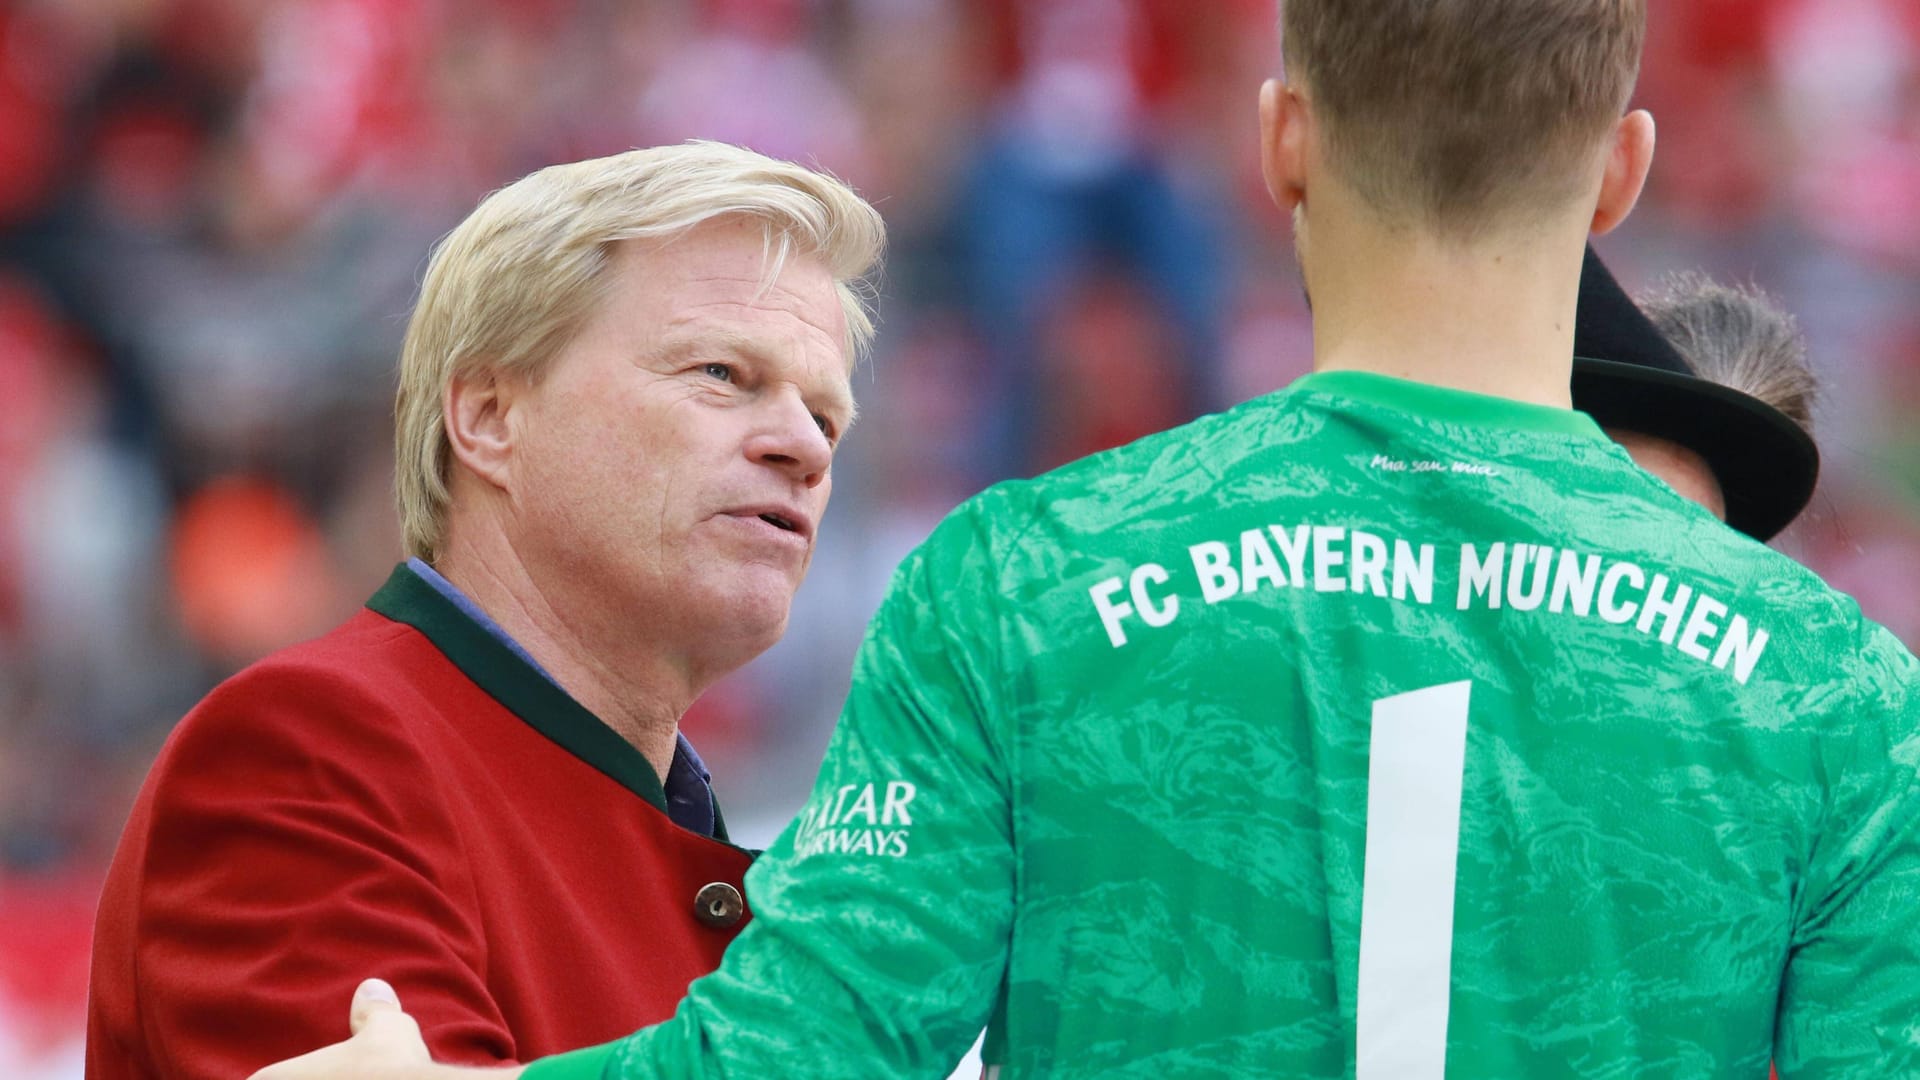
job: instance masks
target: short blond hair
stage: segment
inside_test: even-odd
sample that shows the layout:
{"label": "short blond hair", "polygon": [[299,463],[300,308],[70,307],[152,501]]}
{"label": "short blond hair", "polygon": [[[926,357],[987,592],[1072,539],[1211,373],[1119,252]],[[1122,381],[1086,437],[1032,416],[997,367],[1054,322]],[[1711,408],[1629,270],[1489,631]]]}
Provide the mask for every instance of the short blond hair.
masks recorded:
{"label": "short blond hair", "polygon": [[1283,55],[1290,80],[1306,89],[1321,127],[1328,163],[1374,210],[1390,221],[1422,225],[1447,235],[1468,236],[1517,215],[1540,216],[1571,201],[1597,157],[1604,134],[1623,113],[1638,76],[1648,0],[1282,0]]}
{"label": "short blond hair", "polygon": [[431,562],[442,543],[449,496],[450,447],[442,419],[445,394],[453,381],[488,369],[536,380],[576,333],[603,294],[613,244],[628,240],[665,242],[716,218],[758,220],[765,228],[767,282],[772,283],[791,254],[821,259],[832,274],[845,311],[849,364],[866,348],[874,332],[866,277],[877,265],[884,245],[884,224],[876,211],[850,188],[827,174],[726,144],[693,141],[543,168],[491,194],[434,249],[402,348],[396,409],[396,491],[406,552]]}

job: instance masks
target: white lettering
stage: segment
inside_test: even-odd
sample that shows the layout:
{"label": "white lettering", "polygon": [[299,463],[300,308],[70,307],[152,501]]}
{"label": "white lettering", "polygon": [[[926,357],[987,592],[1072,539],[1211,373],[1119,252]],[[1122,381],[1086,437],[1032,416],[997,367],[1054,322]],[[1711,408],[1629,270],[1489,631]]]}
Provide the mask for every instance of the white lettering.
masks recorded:
{"label": "white lettering", "polygon": [[1125,588],[1125,583],[1119,576],[1095,584],[1089,591],[1113,647],[1118,648],[1128,643],[1121,621],[1134,612],[1132,606],[1124,602],[1114,602],[1113,597]]}
{"label": "white lettering", "polygon": [[1717,668],[1725,670],[1730,659],[1733,665],[1733,675],[1740,684],[1746,684],[1765,649],[1770,635],[1765,629],[1751,629],[1745,617],[1735,614],[1727,628],[1725,637],[1711,662]]}
{"label": "white lettering", "polygon": [[1315,526],[1312,531],[1314,564],[1315,590],[1321,592],[1344,591],[1347,587],[1345,578],[1336,574],[1337,568],[1347,560],[1345,555],[1334,551],[1332,545],[1342,540],[1347,530],[1339,526]]}
{"label": "white lettering", "polygon": [[1473,595],[1486,594],[1489,609],[1498,609],[1501,605],[1500,579],[1505,553],[1505,542],[1497,542],[1492,545],[1484,562],[1480,559],[1473,544],[1463,544],[1461,556],[1461,578],[1457,600],[1458,610],[1468,610]]}
{"label": "white lettering", "polygon": [[1598,611],[1604,621],[1615,624],[1623,624],[1631,621],[1638,610],[1638,604],[1630,602],[1623,604],[1616,603],[1617,592],[1622,581],[1631,577],[1631,586],[1637,590],[1645,585],[1645,574],[1637,565],[1629,562],[1620,562],[1609,568],[1601,580]]}
{"label": "white lettering", "polygon": [[1659,638],[1663,644],[1672,644],[1681,624],[1680,619],[1693,592],[1692,586],[1678,585],[1671,599],[1664,596],[1665,588],[1670,582],[1666,574],[1656,574],[1650,587],[1636,627],[1642,633],[1650,632],[1656,619],[1664,617]]}
{"label": "white lettering", "polygon": [[909,803],[915,798],[917,791],[914,783],[903,781],[892,781],[887,784],[881,821],[882,826],[895,824],[910,826],[912,821],[907,808]]}
{"label": "white lettering", "polygon": [[872,825],[877,823],[877,806],[875,786],[870,783],[864,786],[852,805],[840,819],[838,824],[844,825],[852,823],[856,817],[864,816],[865,824]]}
{"label": "white lettering", "polygon": [[1239,593],[1238,573],[1231,565],[1232,554],[1225,544],[1217,541],[1207,541],[1193,546],[1189,549],[1194,568],[1199,578],[1205,603],[1212,605]]}
{"label": "white lettering", "polygon": [[[1537,609],[1546,598],[1548,579],[1552,566],[1553,550],[1550,546],[1515,544],[1507,578],[1507,601],[1512,610],[1529,611]],[[1523,594],[1520,587],[1530,558],[1533,565],[1532,580]]]}
{"label": "white lettering", "polygon": [[[1563,550],[1544,544],[1511,541],[1461,544],[1455,605],[1460,609],[1569,612],[1584,618],[1595,614],[1611,625],[1629,625],[1692,658],[1729,672],[1747,683],[1767,647],[1770,635],[1681,577],[1606,556]],[[1232,538],[1193,543],[1187,548],[1205,605],[1270,589],[1308,587],[1319,593],[1348,592],[1423,604],[1434,603],[1436,547],[1338,525],[1270,525],[1238,532],[1238,551]],[[1192,598],[1188,585],[1159,563],[1145,563],[1091,586],[1088,593],[1113,648],[1129,643],[1129,621],[1137,618],[1153,629],[1171,625]],[[907,803],[914,797],[912,784],[886,787],[884,809],[877,786],[855,795],[849,786],[802,811],[802,832],[815,832],[861,820],[870,825],[910,824]],[[1264,618],[1254,605],[1234,614],[1243,618]],[[1414,461],[1415,471],[1434,462]]]}
{"label": "white lettering", "polygon": [[814,832],[825,827],[825,815],[828,807],[817,804],[809,804],[802,812],[802,832]]}
{"label": "white lettering", "polygon": [[1354,592],[1370,591],[1374,596],[1383,598],[1388,595],[1384,574],[1387,563],[1387,546],[1384,540],[1367,532],[1356,530],[1351,534],[1353,557],[1351,587]]}
{"label": "white lettering", "polygon": [[1713,620],[1728,612],[1726,606],[1713,598],[1702,594],[1694,606],[1678,643],[1679,650],[1699,660],[1710,662],[1710,652],[1701,642],[1703,638],[1709,639],[1718,634],[1720,628]]}
{"label": "white lettering", "polygon": [[1600,558],[1596,555],[1588,555],[1583,564],[1578,553],[1562,550],[1548,608],[1551,612],[1560,613],[1571,599],[1574,614],[1585,617],[1590,613],[1599,574]]}
{"label": "white lettering", "polygon": [[1159,628],[1170,624],[1178,615],[1179,601],[1177,596],[1169,596],[1163,605],[1156,605],[1145,589],[1148,581],[1163,585],[1171,579],[1168,572],[1157,564],[1149,563],[1136,568],[1131,575],[1130,590],[1134,605],[1143,619],[1150,627]]}
{"label": "white lettering", "polygon": [[1250,529],[1241,534],[1241,593],[1246,594],[1256,591],[1261,580],[1269,581],[1276,587],[1283,587],[1289,584],[1272,549],[1260,529]]}
{"label": "white lettering", "polygon": [[1403,540],[1395,540],[1392,597],[1397,600],[1404,600],[1410,587],[1418,603],[1431,605],[1433,593],[1435,549],[1431,544],[1422,544],[1416,560],[1412,546]]}
{"label": "white lettering", "polygon": [[1309,547],[1310,526],[1302,525],[1295,528],[1290,534],[1279,526],[1270,526],[1269,531],[1278,545],[1289,569],[1291,584],[1300,588],[1306,584],[1305,562]]}

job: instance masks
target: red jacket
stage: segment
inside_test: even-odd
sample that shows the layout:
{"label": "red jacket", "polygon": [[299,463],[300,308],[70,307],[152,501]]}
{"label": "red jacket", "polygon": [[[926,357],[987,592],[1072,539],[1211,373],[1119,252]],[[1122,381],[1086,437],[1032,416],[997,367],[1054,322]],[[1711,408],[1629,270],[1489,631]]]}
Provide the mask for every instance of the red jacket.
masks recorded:
{"label": "red jacket", "polygon": [[438,1060],[474,1064],[513,1062],[613,1039],[671,1014],[690,980],[713,968],[745,919],[726,887],[695,895],[712,882],[739,890],[750,854],[671,823],[656,774],[640,753],[404,566],[354,618],[321,639],[275,654],[218,687],[175,730],[146,780],[109,873],[95,931],[85,1073],[90,1080],[239,1080],[267,1063],[346,1037],[346,1006],[359,979],[378,974],[394,984]]}

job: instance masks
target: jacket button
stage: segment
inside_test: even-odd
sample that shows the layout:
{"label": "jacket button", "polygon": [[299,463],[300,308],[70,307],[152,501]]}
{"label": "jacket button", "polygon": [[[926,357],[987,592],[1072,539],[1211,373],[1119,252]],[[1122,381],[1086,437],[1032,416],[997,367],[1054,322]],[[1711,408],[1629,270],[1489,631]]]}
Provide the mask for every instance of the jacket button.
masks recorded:
{"label": "jacket button", "polygon": [[695,916],[703,924],[714,929],[728,929],[740,922],[745,910],[744,901],[740,891],[731,884],[723,882],[713,882],[699,889],[694,900]]}

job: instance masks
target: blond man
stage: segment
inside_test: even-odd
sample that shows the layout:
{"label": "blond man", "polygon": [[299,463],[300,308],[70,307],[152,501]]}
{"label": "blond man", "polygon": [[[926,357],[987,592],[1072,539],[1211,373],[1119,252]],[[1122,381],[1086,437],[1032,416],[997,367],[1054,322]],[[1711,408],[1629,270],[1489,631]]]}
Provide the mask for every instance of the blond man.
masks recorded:
{"label": "blond man", "polygon": [[[1625,111],[1641,52],[1644,0],[1284,0],[1286,76],[1260,95],[1267,186],[1288,213],[1313,303],[1316,370],[1292,388],[968,502],[904,563],[873,625],[811,803],[750,874],[757,920],[666,1025],[526,1067],[523,1078],[939,1076],[985,1022],[988,1071],[1007,1077],[1264,1077],[1343,1078],[1760,1076],[1775,1057],[1783,1077],[1920,1076],[1920,708],[1914,659],[1843,597],[1649,477],[1568,399],[1584,241],[1629,213],[1652,156],[1651,118]],[[367,993],[358,1001],[355,1039],[269,1070],[270,1078],[460,1076],[425,1059],[399,1010]]]}
{"label": "blond man", "polygon": [[748,921],[741,885],[751,855],[731,843],[704,769],[676,723],[702,690],[780,637],[828,502],[834,449],[853,420],[849,368],[872,328],[856,288],[883,245],[878,214],[833,178],[729,146],[689,143],[550,167],[492,194],[435,251],[403,348],[397,406],[397,489],[409,558],[351,621],[317,640],[268,657],[217,688],[179,725],[148,776],[110,872],[97,926],[86,1071],[91,1080],[237,1077],[337,1033],[337,1001],[374,965],[404,986],[428,1047],[444,1061],[514,1063],[618,1035],[670,1010]]}

